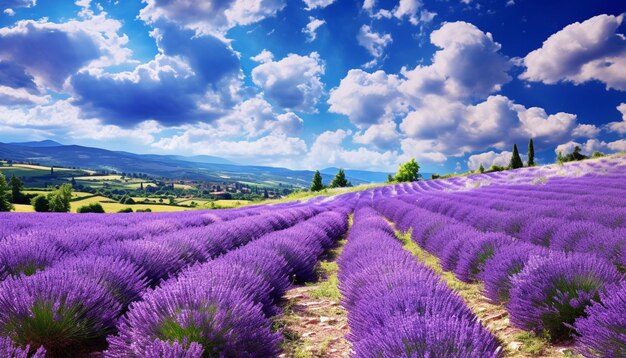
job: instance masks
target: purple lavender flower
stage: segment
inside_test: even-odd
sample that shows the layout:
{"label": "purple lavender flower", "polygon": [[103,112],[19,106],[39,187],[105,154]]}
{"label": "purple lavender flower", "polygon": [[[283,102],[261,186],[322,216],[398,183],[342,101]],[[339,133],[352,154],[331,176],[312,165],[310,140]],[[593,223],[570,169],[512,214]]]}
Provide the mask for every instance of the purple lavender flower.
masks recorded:
{"label": "purple lavender flower", "polygon": [[33,352],[28,345],[21,347],[15,344],[10,338],[6,337],[0,337],[0,357],[17,358],[45,358],[46,354],[46,350],[42,347]]}
{"label": "purple lavender flower", "polygon": [[64,254],[61,250],[45,239],[33,234],[28,234],[10,238],[0,242],[0,280],[12,275],[24,274],[28,276],[49,266],[60,259]]}
{"label": "purple lavender flower", "polygon": [[74,274],[91,278],[111,293],[123,307],[127,306],[133,301],[137,300],[142,292],[147,288],[147,281],[143,270],[139,268],[130,262],[123,259],[106,256],[99,256],[87,254],[60,261],[53,269],[76,273]]}
{"label": "purple lavender flower", "polygon": [[171,275],[176,273],[184,266],[184,262],[180,258],[179,254],[175,249],[156,242],[144,240],[135,240],[133,241],[124,241],[115,243],[91,250],[93,254],[104,256],[109,256],[121,258],[129,261],[145,271],[147,279],[152,286],[156,285],[159,281]]}
{"label": "purple lavender flower", "polygon": [[362,338],[353,345],[356,357],[408,357],[412,358],[427,357],[463,357],[472,358],[501,357],[502,352],[496,338],[476,321],[470,321],[439,316],[425,318],[418,315],[406,317],[398,317],[389,321],[387,325],[373,329],[371,333]]}
{"label": "purple lavender flower", "polygon": [[48,353],[54,356],[68,356],[74,354],[82,354],[105,348],[105,337],[114,331],[115,323],[121,308],[110,293],[95,280],[75,273],[51,269],[36,275],[6,280],[0,284],[0,335],[7,336],[19,345],[35,347],[44,346]]}
{"label": "purple lavender flower", "polygon": [[153,349],[154,342],[158,340],[174,343],[189,344],[196,343],[202,347],[205,356],[232,356],[269,357],[277,354],[280,335],[271,331],[271,322],[262,314],[260,306],[253,303],[250,297],[241,291],[222,285],[197,284],[191,281],[184,280],[179,283],[156,289],[145,294],[142,301],[132,304],[128,313],[123,317],[118,326],[119,332],[118,336],[109,337],[109,348],[104,357],[146,357],[148,349]]}
{"label": "purple lavender flower", "polygon": [[456,267],[454,271],[457,278],[464,282],[473,282],[484,269],[486,261],[494,255],[496,249],[514,243],[513,238],[503,234],[492,233],[482,234],[472,240],[468,241],[459,255],[459,259]]}
{"label": "purple lavender flower", "polygon": [[191,344],[175,342],[168,342],[160,340],[155,340],[145,348],[145,358],[200,358],[204,356],[204,348],[199,344],[193,341]]}
{"label": "purple lavender flower", "polygon": [[626,357],[626,281],[619,282],[619,284],[608,286],[600,294],[600,298],[599,302],[595,302],[586,309],[585,316],[578,318],[575,323],[577,345],[582,348],[586,356],[593,357]]}
{"label": "purple lavender flower", "polygon": [[622,276],[613,265],[604,260],[591,255],[577,254],[552,253],[544,257],[536,256],[531,257],[522,271],[512,278],[512,288],[510,292],[510,298],[507,308],[509,312],[511,322],[522,329],[540,332],[544,331],[550,334],[551,339],[556,340],[569,337],[572,332],[571,326],[577,318],[583,316],[586,307],[599,298],[599,293],[605,286],[619,282]]}
{"label": "purple lavender flower", "polygon": [[547,254],[547,250],[541,248],[535,245],[523,242],[516,242],[518,243],[497,248],[492,257],[485,262],[484,270],[480,273],[478,278],[484,283],[484,290],[483,294],[495,304],[508,301],[509,297],[509,292],[512,286],[511,280],[513,276],[522,271],[526,263],[531,255]]}

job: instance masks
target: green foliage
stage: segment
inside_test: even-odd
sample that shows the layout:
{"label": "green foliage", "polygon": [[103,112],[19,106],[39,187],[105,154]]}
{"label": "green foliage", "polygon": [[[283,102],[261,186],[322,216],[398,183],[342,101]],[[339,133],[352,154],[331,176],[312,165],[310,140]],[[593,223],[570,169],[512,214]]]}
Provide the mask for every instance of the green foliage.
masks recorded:
{"label": "green foliage", "polygon": [[484,173],[485,171],[485,169],[482,163],[481,163],[478,169],[479,174],[480,173]]}
{"label": "green foliage", "polygon": [[582,154],[580,146],[575,146],[573,152],[563,156],[561,152],[557,152],[557,163],[561,164],[565,162],[580,161],[582,160],[589,159],[589,157]]}
{"label": "green foliage", "polygon": [[135,202],[133,198],[128,195],[124,195],[119,201],[120,204],[131,205],[135,204]]}
{"label": "green foliage", "polygon": [[533,140],[534,139],[530,138],[528,146],[528,166],[531,167],[536,165],[534,159],[534,145]]}
{"label": "green foliage", "polygon": [[137,209],[136,212],[151,212],[153,211],[149,208],[145,208],[147,209]]}
{"label": "green foliage", "polygon": [[37,302],[32,308],[30,314],[18,320],[10,320],[4,328],[10,332],[17,332],[10,337],[18,344],[30,344],[35,347],[45,345],[49,357],[74,357],[85,356],[85,352],[95,347],[104,348],[104,342],[103,338],[110,330],[97,331],[92,328],[95,323],[86,318],[87,314],[85,308],[78,306],[68,306],[62,303],[56,305],[49,302]]}
{"label": "green foliage", "polygon": [[72,198],[72,188],[71,184],[63,184],[56,190],[48,194],[49,211],[54,212],[69,212],[71,207],[70,202]]}
{"label": "green foliage", "polygon": [[131,208],[123,208],[125,209],[121,209],[117,212],[120,213],[132,213],[133,211],[133,209]]}
{"label": "green foliage", "polygon": [[4,212],[13,210],[13,206],[9,200],[10,196],[9,189],[10,191],[10,189],[6,182],[5,176],[1,172],[0,175],[0,212]]}
{"label": "green foliage", "polygon": [[31,203],[34,208],[35,212],[48,212],[49,210],[49,204],[48,199],[45,195],[41,194],[34,197],[31,201]]}
{"label": "green foliage", "polygon": [[432,173],[431,178],[431,179],[435,180],[433,179],[437,179],[441,178],[441,175],[436,173]]}
{"label": "green foliage", "polygon": [[592,158],[598,158],[606,156],[606,154],[599,151],[594,151],[592,154]]}
{"label": "green foliage", "polygon": [[411,160],[403,164],[399,167],[398,171],[394,177],[397,182],[410,182],[418,180],[419,166],[415,159],[413,157]]}
{"label": "green foliage", "polygon": [[9,185],[11,188],[11,194],[12,202],[15,203],[21,203],[23,196],[22,191],[24,187],[24,184],[21,179],[14,175],[12,175],[9,181]]}
{"label": "green foliage", "polygon": [[79,207],[77,211],[77,213],[105,213],[104,209],[100,203],[92,203],[87,205]]}
{"label": "green foliage", "polygon": [[388,174],[387,179],[387,183],[393,183],[395,179],[394,178],[392,174]]}
{"label": "green foliage", "polygon": [[506,170],[506,168],[495,164],[493,164],[489,169],[488,171],[491,172],[497,172]]}
{"label": "green foliage", "polygon": [[343,169],[339,169],[338,173],[336,175],[333,179],[330,185],[330,188],[347,187],[353,186],[352,185],[346,178],[346,177],[345,173]]}
{"label": "green foliage", "polygon": [[511,160],[509,166],[511,169],[515,169],[522,168],[523,166],[523,162],[521,158],[516,144],[514,144],[513,149]]}
{"label": "green foliage", "polygon": [[318,169],[314,174],[311,186],[309,191],[316,192],[320,191],[324,189],[324,186],[322,182],[322,178],[320,173]]}

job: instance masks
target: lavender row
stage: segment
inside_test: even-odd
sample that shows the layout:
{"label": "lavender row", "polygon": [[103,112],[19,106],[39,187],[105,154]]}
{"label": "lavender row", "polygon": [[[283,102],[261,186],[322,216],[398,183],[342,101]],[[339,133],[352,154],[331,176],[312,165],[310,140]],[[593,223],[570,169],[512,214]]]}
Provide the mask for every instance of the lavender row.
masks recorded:
{"label": "lavender row", "polygon": [[150,279],[157,282],[163,274],[167,274],[187,264],[197,261],[205,261],[241,244],[247,238],[254,238],[273,230],[284,228],[312,216],[322,210],[320,206],[301,206],[249,216],[235,216],[227,221],[221,221],[206,225],[181,228],[155,221],[127,230],[109,230],[105,227],[88,226],[79,231],[68,235],[67,231],[57,232],[53,230],[46,236],[30,234],[13,237],[0,243],[0,280],[12,275],[24,274],[29,275],[46,268],[55,263],[82,253],[103,255],[122,256],[145,267]]}
{"label": "lavender row", "polygon": [[[605,258],[621,269],[626,268],[626,227],[611,228],[592,221],[574,220],[545,216],[535,212],[498,211],[466,206],[459,204],[453,206],[452,200],[449,204],[450,209],[442,213],[415,196],[404,196],[400,199],[408,203],[415,205],[439,215],[466,223],[482,232],[497,232],[514,236],[522,241],[560,251],[571,252],[590,253]],[[620,210],[617,217],[610,212],[598,214],[610,221],[615,221],[618,217],[626,217],[626,210]],[[555,209],[552,213],[559,213]]]}
{"label": "lavender row", "polygon": [[325,212],[291,228],[269,234],[252,243],[212,261],[191,267],[176,278],[145,294],[142,301],[132,304],[129,311],[118,324],[119,334],[108,338],[109,348],[105,353],[105,357],[186,357],[223,356],[269,357],[279,355],[280,332],[272,332],[270,317],[278,313],[276,305],[293,280],[306,281],[313,277],[314,268],[322,253],[332,245],[335,240],[347,231],[347,212]]}
{"label": "lavender row", "polygon": [[[59,261],[49,269],[30,276],[22,275],[5,280],[0,291],[0,336],[7,336],[22,347],[29,343],[32,348],[43,346],[52,353],[83,349],[97,350],[103,348],[104,337],[114,332],[116,320],[126,309],[129,303],[138,299],[147,286],[154,286],[161,280],[175,274],[189,263],[185,258],[195,257],[174,244],[176,240],[165,243],[146,240],[128,240],[105,245],[93,251],[87,251],[77,257],[69,256]],[[204,237],[185,238],[202,253],[195,256],[204,259],[209,259],[275,230],[291,226],[326,209],[313,207],[287,210],[234,220],[221,226],[222,230],[206,232]],[[201,250],[205,244],[213,250]],[[54,322],[45,324],[40,323],[50,321],[52,316]]]}
{"label": "lavender row", "polygon": [[[523,329],[546,333],[554,340],[567,338],[576,333],[581,335],[581,342],[589,339],[590,329],[576,331],[573,326],[591,314],[587,309],[600,304],[613,285],[623,283],[623,276],[606,260],[592,254],[570,253],[549,250],[533,244],[525,243],[503,234],[479,232],[467,225],[395,199],[377,202],[377,209],[403,230],[412,230],[412,239],[422,247],[439,258],[443,269],[454,272],[458,279],[467,282],[482,280],[485,285],[485,295],[496,303],[505,302],[512,323]],[[608,335],[619,335],[620,330],[616,324],[597,328],[606,331]],[[613,341],[613,346],[604,347],[610,350],[626,343],[622,335],[622,340]],[[614,312],[607,316],[618,317]]]}
{"label": "lavender row", "polygon": [[[518,199],[514,196],[508,197],[501,195],[501,199],[494,200],[474,198],[468,199],[468,195],[464,192],[446,193],[441,193],[434,195],[409,195],[408,198],[416,198],[421,207],[460,219],[467,217],[477,216],[474,211],[481,210],[481,216],[487,216],[493,219],[478,223],[481,225],[499,227],[495,223],[503,220],[504,224],[500,225],[501,230],[519,230],[511,220],[509,216],[544,217],[556,217],[569,220],[594,222],[609,228],[626,228],[626,203],[624,199],[625,191],[618,194],[607,195],[607,199],[600,202],[601,195],[596,198],[597,202],[594,206],[590,200],[583,198],[574,202],[570,201],[566,198],[562,198],[562,201],[543,205],[532,201],[526,202],[522,199]],[[529,188],[525,196],[529,198],[534,198],[534,192]],[[474,191],[474,194],[479,194],[483,191],[479,189]]]}
{"label": "lavender row", "polygon": [[393,230],[371,207],[358,208],[354,216],[354,222],[344,250],[338,261],[340,289],[343,296],[342,304],[348,310],[348,321],[351,331],[348,338],[352,342],[356,357],[393,357],[404,356],[419,357],[430,356],[497,357],[502,355],[497,339],[481,325],[459,296],[454,293],[430,270],[417,262],[395,237]]}

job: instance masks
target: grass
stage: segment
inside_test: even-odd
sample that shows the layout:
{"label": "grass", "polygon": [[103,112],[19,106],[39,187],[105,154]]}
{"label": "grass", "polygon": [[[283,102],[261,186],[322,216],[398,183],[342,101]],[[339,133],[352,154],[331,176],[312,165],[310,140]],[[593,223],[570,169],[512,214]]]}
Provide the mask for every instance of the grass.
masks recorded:
{"label": "grass", "polygon": [[[424,250],[416,243],[411,238],[411,230],[404,233],[396,230],[396,235],[402,243],[404,248],[413,254],[419,261],[439,275],[447,285],[461,296],[476,315],[480,319],[484,320],[495,313],[502,314],[501,318],[491,320],[483,323],[488,328],[495,332],[494,333],[503,343],[503,347],[505,350],[505,356],[525,357],[532,356],[554,356],[552,355],[545,355],[550,346],[546,338],[538,336],[531,332],[521,331],[515,334],[511,334],[504,328],[509,328],[508,314],[503,306],[488,304],[482,294],[483,286],[481,283],[465,283],[457,279],[452,272],[443,271],[438,258]],[[519,349],[514,352],[510,351],[510,346],[515,343],[520,343]]]}
{"label": "grass", "polygon": [[13,204],[14,208],[14,212],[24,213],[33,212],[34,212],[34,209],[32,205],[20,204]]}

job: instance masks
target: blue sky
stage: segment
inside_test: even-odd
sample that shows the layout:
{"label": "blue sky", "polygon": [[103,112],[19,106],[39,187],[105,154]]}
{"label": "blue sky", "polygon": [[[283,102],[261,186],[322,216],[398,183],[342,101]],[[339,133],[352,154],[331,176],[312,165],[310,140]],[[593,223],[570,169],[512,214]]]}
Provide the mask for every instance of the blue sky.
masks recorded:
{"label": "blue sky", "polygon": [[425,172],[454,172],[508,162],[513,142],[524,152],[529,138],[533,136],[540,163],[553,162],[556,150],[569,151],[579,144],[585,153],[626,151],[626,46],[625,3],[618,1],[565,1],[497,0],[236,0],[197,1],[169,0],[121,1],[3,0],[0,4],[0,142],[52,139],[68,144],[81,144],[142,153],[218,155],[243,164],[260,164],[312,169],[333,166],[355,169],[394,170],[399,163],[415,156]]}

